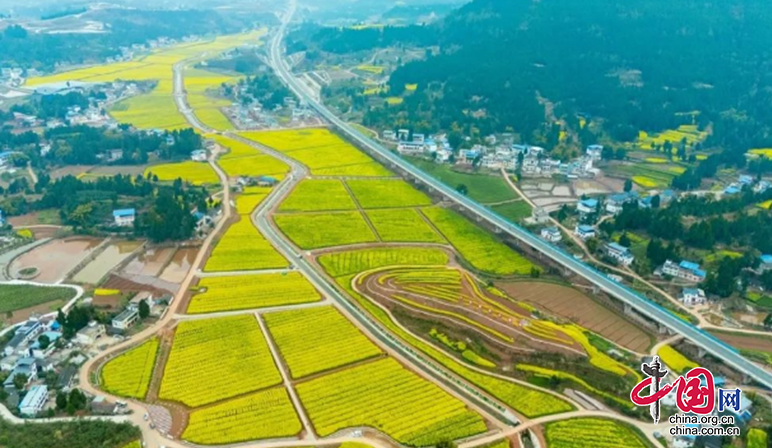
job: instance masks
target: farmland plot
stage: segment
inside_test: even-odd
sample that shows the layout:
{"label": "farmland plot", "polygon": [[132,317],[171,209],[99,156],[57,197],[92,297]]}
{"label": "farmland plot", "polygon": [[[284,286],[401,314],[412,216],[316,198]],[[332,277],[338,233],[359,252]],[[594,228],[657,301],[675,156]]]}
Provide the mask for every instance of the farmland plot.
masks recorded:
{"label": "farmland plot", "polygon": [[449,261],[448,255],[441,249],[412,247],[386,248],[363,249],[359,250],[325,254],[319,257],[319,262],[331,276],[336,277],[355,274],[372,269],[389,266],[424,265],[446,265]]}
{"label": "farmland plot", "polygon": [[265,321],[290,371],[293,378],[299,378],[379,355],[381,351],[349,321],[333,307],[319,307],[265,314]]}
{"label": "farmland plot", "polygon": [[377,237],[373,233],[359,212],[338,212],[330,213],[279,214],[275,216],[275,222],[282,232],[286,235],[298,246],[303,249],[311,249],[377,241]]}
{"label": "farmland plot", "polygon": [[284,212],[311,211],[345,211],[356,210],[356,206],[342,182],[336,179],[306,179],[301,182],[287,199],[282,202],[279,211]]}
{"label": "farmland plot", "polygon": [[152,375],[159,343],[158,338],[153,338],[107,362],[101,370],[101,387],[106,391],[120,396],[141,399],[145,399]]}
{"label": "farmland plot", "polygon": [[215,184],[219,183],[219,179],[214,171],[208,163],[189,161],[184,162],[161,164],[148,167],[143,174],[146,178],[148,174],[156,175],[160,181],[166,181],[170,182],[180,178],[195,185],[211,184]]}
{"label": "farmland plot", "polygon": [[184,439],[194,443],[208,445],[219,445],[273,438],[296,436],[302,428],[286,390],[282,387],[278,387],[191,412],[188,425],[183,434]]}
{"label": "farmland plot", "polygon": [[499,275],[528,274],[534,265],[519,254],[497,240],[485,231],[452,210],[440,208],[428,208],[423,210],[424,215],[429,218],[443,235],[473,267],[482,271]]}
{"label": "farmland plot", "polygon": [[178,326],[161,385],[159,399],[178,401],[190,407],[196,407],[277,385],[281,382],[281,377],[274,363],[266,341],[254,316],[244,315],[232,317],[181,322]]}
{"label": "farmland plot", "polygon": [[648,444],[644,443],[636,432],[627,426],[613,421],[596,418],[581,418],[563,421],[551,422],[546,425],[545,435],[550,448],[647,448]]}
{"label": "farmland plot", "polygon": [[446,243],[444,239],[436,233],[415,209],[406,209],[370,210],[365,213],[383,241],[390,242],[413,242]]}
{"label": "farmland plot", "polygon": [[284,268],[289,264],[258,231],[252,224],[247,216],[243,216],[239,221],[231,225],[223,236],[217,243],[204,268],[205,272],[213,272],[247,270],[275,268]]}
{"label": "farmland plot", "polygon": [[345,428],[363,426],[370,426],[382,431],[398,441],[411,446],[428,446],[443,440],[454,440],[485,432],[486,425],[480,416],[467,409],[462,402],[453,397],[434,384],[425,380],[404,368],[392,359],[385,359],[358,366],[301,383],[297,387],[297,391],[318,434],[323,437]]}
{"label": "farmland plot", "polygon": [[194,295],[186,312],[192,314],[260,308],[283,305],[289,305],[319,301],[321,297],[311,284],[300,274],[296,272],[291,272],[286,274],[267,274],[224,277],[214,277],[202,278],[199,284],[199,288],[206,288],[206,292]]}
{"label": "farmland plot", "polygon": [[345,181],[360,204],[364,209],[377,208],[388,208],[407,207],[426,206],[432,203],[430,198],[403,180],[391,179],[365,180],[354,179]]}

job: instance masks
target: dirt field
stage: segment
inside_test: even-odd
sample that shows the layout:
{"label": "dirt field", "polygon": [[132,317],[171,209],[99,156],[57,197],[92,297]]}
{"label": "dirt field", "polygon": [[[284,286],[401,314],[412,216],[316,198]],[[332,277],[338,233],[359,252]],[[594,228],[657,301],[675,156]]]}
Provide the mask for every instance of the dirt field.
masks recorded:
{"label": "dirt field", "polygon": [[198,251],[198,248],[181,248],[176,252],[166,268],[163,271],[160,276],[161,279],[173,283],[181,283],[190,269]]}
{"label": "dirt field", "polygon": [[495,285],[517,300],[522,300],[557,316],[573,321],[586,328],[624,347],[639,353],[646,351],[651,344],[651,335],[621,316],[616,312],[596,302],[581,292],[569,287],[543,282],[500,282]]}
{"label": "dirt field", "polygon": [[88,173],[89,175],[98,176],[113,176],[117,174],[136,176],[138,174],[143,174],[147,165],[107,165],[103,166],[98,166],[92,169]]}
{"label": "dirt field", "polygon": [[712,334],[721,340],[741,350],[748,350],[772,353],[772,338],[763,337],[733,333],[711,331]]}
{"label": "dirt field", "polygon": [[94,166],[90,165],[70,165],[65,167],[54,170],[50,174],[52,180],[56,180],[69,175],[75,176],[77,177],[80,173],[85,173],[94,168]]}
{"label": "dirt field", "polygon": [[123,241],[112,243],[93,260],[89,263],[73,277],[76,282],[90,284],[97,284],[101,279],[105,277],[110,270],[130,256],[132,252],[138,248],[142,243],[141,241]]}
{"label": "dirt field", "polygon": [[166,264],[173,255],[176,249],[172,247],[166,248],[150,248],[140,254],[132,260],[122,269],[122,273],[130,275],[141,275],[156,276]]}
{"label": "dirt field", "polygon": [[66,274],[75,266],[87,257],[89,253],[101,243],[101,239],[77,237],[50,241],[20,256],[11,263],[9,270],[12,275],[24,268],[35,267],[39,269],[39,273],[35,281],[43,283],[55,283],[63,279]]}

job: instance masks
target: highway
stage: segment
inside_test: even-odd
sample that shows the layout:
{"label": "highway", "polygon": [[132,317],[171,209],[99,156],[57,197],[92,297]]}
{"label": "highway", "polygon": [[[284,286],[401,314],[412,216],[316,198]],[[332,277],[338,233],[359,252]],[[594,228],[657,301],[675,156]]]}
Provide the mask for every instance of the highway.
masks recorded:
{"label": "highway", "polygon": [[663,325],[676,333],[681,335],[710,354],[767,388],[772,389],[772,373],[740,355],[738,351],[701,329],[683,320],[664,308],[637,292],[608,278],[605,274],[576,259],[570,254],[543,240],[456,191],[441,182],[362,134],[339,118],[322,104],[300,81],[293,76],[282,54],[282,44],[287,26],[295,12],[296,2],[292,1],[279,29],[272,39],[269,51],[270,61],[280,79],[304,102],[314,109],[343,134],[355,143],[397,166],[411,176],[497,228],[504,233],[530,246],[565,268],[586,279],[602,290],[634,308],[641,314]]}

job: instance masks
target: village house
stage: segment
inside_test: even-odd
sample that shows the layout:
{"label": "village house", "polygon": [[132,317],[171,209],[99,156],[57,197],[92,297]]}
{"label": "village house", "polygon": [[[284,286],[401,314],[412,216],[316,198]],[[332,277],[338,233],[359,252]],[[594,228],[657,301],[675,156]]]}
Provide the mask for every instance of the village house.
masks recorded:
{"label": "village house", "polygon": [[19,411],[22,415],[30,417],[34,416],[38,413],[43,410],[48,399],[48,389],[46,385],[37,385],[30,388],[30,389],[22,401],[19,405]]}
{"label": "village house", "polygon": [[551,227],[546,227],[541,230],[541,237],[547,241],[554,243],[560,242],[562,240],[562,236],[560,230],[555,225]]}
{"label": "village house", "polygon": [[587,240],[591,238],[595,237],[596,233],[595,232],[595,228],[592,226],[582,224],[584,225],[577,225],[575,228],[574,233],[583,240]]}
{"label": "village house", "polygon": [[629,266],[634,260],[634,257],[629,248],[622,246],[615,242],[611,242],[604,246],[605,253],[610,257],[625,266]]}
{"label": "village house", "polygon": [[593,160],[601,160],[602,157],[603,145],[594,144],[592,145],[587,146],[586,151],[586,155],[590,157]]}
{"label": "village house", "polygon": [[123,227],[128,226],[133,226],[135,219],[135,208],[129,208],[127,209],[119,209],[113,211],[114,223],[117,226]]}
{"label": "village house", "polygon": [[597,212],[599,202],[595,199],[583,199],[578,202],[576,207],[578,212],[582,215],[591,214]]}
{"label": "village house", "polygon": [[679,298],[681,302],[688,306],[700,305],[706,302],[706,296],[704,290],[697,288],[683,288],[682,292]]}
{"label": "village house", "polygon": [[684,260],[677,264],[670,260],[666,260],[661,269],[663,274],[682,279],[691,282],[699,283],[705,280],[707,273],[700,268],[699,264],[685,260]]}

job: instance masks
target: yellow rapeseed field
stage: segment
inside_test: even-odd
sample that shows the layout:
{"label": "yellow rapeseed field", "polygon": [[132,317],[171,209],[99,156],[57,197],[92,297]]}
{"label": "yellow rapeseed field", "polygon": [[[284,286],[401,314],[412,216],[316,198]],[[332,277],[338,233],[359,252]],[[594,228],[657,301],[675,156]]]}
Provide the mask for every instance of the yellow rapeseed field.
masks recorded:
{"label": "yellow rapeseed field", "polygon": [[265,314],[264,318],[269,330],[290,370],[292,378],[300,378],[380,355],[382,351],[376,346],[339,312],[330,306]]}
{"label": "yellow rapeseed field", "polygon": [[191,407],[196,407],[277,385],[281,382],[281,377],[275,365],[266,341],[253,314],[239,316],[180,322],[177,327],[171,351],[169,355],[159,393],[159,398],[166,400],[177,401]]}
{"label": "yellow rapeseed field", "polygon": [[304,382],[297,385],[297,392],[318,434],[323,437],[345,428],[370,426],[382,431],[399,442],[411,446],[422,446],[433,445],[444,440],[455,440],[485,432],[487,428],[481,417],[467,409],[464,403],[449,394],[436,385],[407,370],[394,360],[389,358],[353,367]]}
{"label": "yellow rapeseed field", "polygon": [[268,240],[263,237],[253,225],[248,216],[241,216],[239,221],[231,225],[225,233],[216,244],[205,266],[204,271],[211,272],[249,270],[287,267],[289,263],[280,253],[275,250]]}
{"label": "yellow rapeseed field", "polygon": [[150,173],[158,177],[159,181],[173,181],[180,178],[195,185],[212,184],[217,184],[219,179],[214,171],[208,163],[189,161],[170,163],[155,165],[146,168],[144,174],[145,178]]}
{"label": "yellow rapeseed field", "polygon": [[153,338],[107,362],[101,370],[101,387],[106,391],[120,396],[143,399],[147,393],[155,362],[159,342],[157,338]]}
{"label": "yellow rapeseed field", "polygon": [[327,129],[303,129],[295,130],[252,132],[242,133],[245,137],[282,152],[310,168],[312,173],[316,175],[339,176],[359,176],[368,177],[389,176],[393,174],[371,158]]}
{"label": "yellow rapeseed field", "polygon": [[282,386],[242,397],[199,410],[191,412],[189,422],[182,436],[184,440],[203,445],[222,445],[250,441],[295,436],[303,429],[286,390]]}
{"label": "yellow rapeseed field", "polygon": [[198,288],[205,288],[205,292],[194,295],[191,300],[187,312],[191,314],[261,308],[275,306],[314,302],[322,298],[312,285],[300,274],[296,272],[284,273],[201,278]]}

